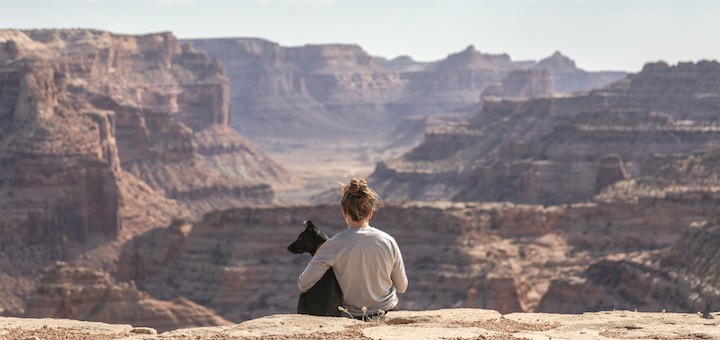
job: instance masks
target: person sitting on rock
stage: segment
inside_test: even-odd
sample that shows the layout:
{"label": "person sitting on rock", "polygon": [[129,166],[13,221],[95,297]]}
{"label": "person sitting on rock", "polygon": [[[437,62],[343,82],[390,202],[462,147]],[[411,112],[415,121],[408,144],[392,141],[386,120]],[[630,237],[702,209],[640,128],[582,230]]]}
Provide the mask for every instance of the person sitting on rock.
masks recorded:
{"label": "person sitting on rock", "polygon": [[343,186],[341,203],[343,215],[347,225],[347,229],[335,235],[321,246],[305,269],[298,278],[297,283],[300,291],[305,292],[313,286],[329,268],[333,268],[343,294],[343,306],[354,318],[363,319],[381,314],[385,311],[397,310],[399,300],[396,293],[404,293],[409,286],[402,255],[395,239],[389,234],[371,226],[369,222],[373,216],[375,201],[379,198],[376,192],[370,188],[364,179],[352,179],[349,184]]}

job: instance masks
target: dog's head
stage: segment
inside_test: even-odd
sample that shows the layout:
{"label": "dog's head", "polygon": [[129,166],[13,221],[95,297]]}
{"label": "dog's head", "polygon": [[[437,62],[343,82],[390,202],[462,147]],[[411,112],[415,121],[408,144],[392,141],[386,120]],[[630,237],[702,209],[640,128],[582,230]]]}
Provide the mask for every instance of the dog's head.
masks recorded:
{"label": "dog's head", "polygon": [[299,254],[307,252],[314,254],[318,247],[324,243],[328,238],[324,232],[323,232],[314,225],[312,221],[308,220],[304,222],[305,228],[298,236],[297,240],[295,241],[287,247],[288,251],[295,254]]}

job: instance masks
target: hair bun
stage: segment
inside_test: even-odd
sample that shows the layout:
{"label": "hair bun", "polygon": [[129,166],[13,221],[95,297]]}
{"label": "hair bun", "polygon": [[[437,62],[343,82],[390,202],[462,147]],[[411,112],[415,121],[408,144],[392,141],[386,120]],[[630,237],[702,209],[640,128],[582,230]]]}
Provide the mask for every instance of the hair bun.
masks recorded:
{"label": "hair bun", "polygon": [[347,190],[348,192],[354,196],[359,196],[363,194],[367,194],[367,191],[368,187],[367,182],[363,179],[358,180],[356,179],[352,179],[349,184]]}
{"label": "hair bun", "polygon": [[365,179],[352,179],[348,184],[343,185],[342,192],[341,206],[343,207],[343,211],[351,217],[353,221],[360,221],[371,215],[374,207],[375,200],[379,198],[376,192],[369,187]]}

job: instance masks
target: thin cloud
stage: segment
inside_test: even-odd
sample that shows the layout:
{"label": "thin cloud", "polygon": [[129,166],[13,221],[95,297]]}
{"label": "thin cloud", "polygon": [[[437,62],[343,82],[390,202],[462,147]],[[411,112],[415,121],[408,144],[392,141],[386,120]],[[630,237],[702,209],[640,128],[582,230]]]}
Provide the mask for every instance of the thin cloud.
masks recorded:
{"label": "thin cloud", "polygon": [[[492,0],[500,3],[520,3],[520,4],[524,3],[531,4],[539,3],[560,2],[586,2],[591,0]],[[468,3],[472,0],[427,0],[431,2],[443,4],[443,3],[452,4],[457,4]]]}
{"label": "thin cloud", "polygon": [[320,6],[333,5],[341,3],[353,1],[354,0],[252,0],[255,2],[261,4],[274,4],[294,6]]}
{"label": "thin cloud", "polygon": [[[204,0],[145,0],[147,3],[155,5],[163,6],[186,5],[197,3]],[[96,4],[110,2],[119,2],[123,0],[78,0],[81,2],[91,4]]]}
{"label": "thin cloud", "polygon": [[[329,6],[337,4],[350,2],[356,0],[234,0],[249,3],[254,3],[262,5],[274,5],[297,6]],[[147,3],[160,6],[166,6],[189,5],[202,2],[219,1],[231,2],[228,0],[145,0]],[[91,4],[96,4],[113,1],[117,2],[123,0],[77,0],[81,2]]]}
{"label": "thin cloud", "polygon": [[199,2],[201,0],[150,0],[151,3],[162,6],[188,5]]}

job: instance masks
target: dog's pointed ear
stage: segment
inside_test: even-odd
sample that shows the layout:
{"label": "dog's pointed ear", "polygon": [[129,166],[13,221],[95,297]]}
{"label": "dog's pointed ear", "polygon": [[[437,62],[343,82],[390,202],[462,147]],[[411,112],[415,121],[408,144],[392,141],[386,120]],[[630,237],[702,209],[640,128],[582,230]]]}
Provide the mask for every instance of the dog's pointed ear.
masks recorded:
{"label": "dog's pointed ear", "polygon": [[307,230],[308,229],[314,229],[315,227],[314,223],[310,220],[306,220],[304,223],[304,224]]}

